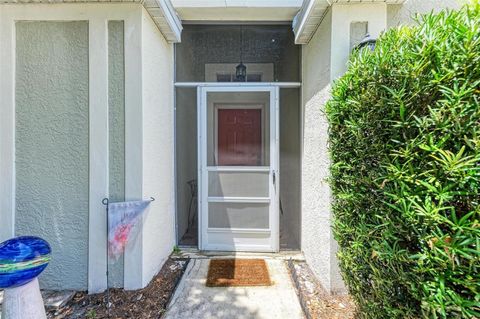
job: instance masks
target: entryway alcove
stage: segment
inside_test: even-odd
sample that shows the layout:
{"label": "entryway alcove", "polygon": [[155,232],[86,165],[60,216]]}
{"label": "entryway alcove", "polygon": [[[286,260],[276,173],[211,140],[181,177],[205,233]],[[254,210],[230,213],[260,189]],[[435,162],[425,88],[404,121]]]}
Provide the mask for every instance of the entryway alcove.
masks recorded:
{"label": "entryway alcove", "polygon": [[176,196],[177,200],[176,215],[177,242],[181,246],[198,247],[200,238],[200,249],[243,251],[274,251],[300,248],[300,162],[301,142],[300,77],[300,47],[294,44],[294,35],[289,25],[237,25],[233,24],[213,25],[184,25],[181,43],[176,44]]}

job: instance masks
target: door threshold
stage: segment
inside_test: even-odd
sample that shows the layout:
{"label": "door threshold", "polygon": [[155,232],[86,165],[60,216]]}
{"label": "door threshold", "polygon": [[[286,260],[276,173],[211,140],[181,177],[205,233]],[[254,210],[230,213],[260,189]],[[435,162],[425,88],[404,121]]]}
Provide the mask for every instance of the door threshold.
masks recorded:
{"label": "door threshold", "polygon": [[181,244],[177,245],[178,249],[182,251],[182,250],[189,251],[198,251],[198,246],[196,245],[179,245]]}
{"label": "door threshold", "polygon": [[172,258],[180,258],[201,259],[224,258],[257,258],[270,259],[291,260],[295,260],[304,261],[305,258],[302,252],[298,250],[282,250],[279,252],[272,253],[254,252],[242,252],[220,251],[201,251],[196,248],[186,247],[179,247],[179,251],[171,255]]}

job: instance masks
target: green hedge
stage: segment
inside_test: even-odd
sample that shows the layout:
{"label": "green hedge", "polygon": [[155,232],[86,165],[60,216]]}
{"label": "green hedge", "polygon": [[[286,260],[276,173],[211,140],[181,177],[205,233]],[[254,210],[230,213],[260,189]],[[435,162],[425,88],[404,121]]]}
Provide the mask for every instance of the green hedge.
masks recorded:
{"label": "green hedge", "polygon": [[391,29],[382,36],[373,52],[366,49],[352,55],[347,73],[336,82],[326,109],[330,125],[331,183],[333,193],[334,233],[340,247],[338,254],[343,277],[351,294],[358,304],[361,318],[465,318],[480,317],[480,105],[480,7],[477,3],[457,11],[426,15],[420,18],[416,26]]}

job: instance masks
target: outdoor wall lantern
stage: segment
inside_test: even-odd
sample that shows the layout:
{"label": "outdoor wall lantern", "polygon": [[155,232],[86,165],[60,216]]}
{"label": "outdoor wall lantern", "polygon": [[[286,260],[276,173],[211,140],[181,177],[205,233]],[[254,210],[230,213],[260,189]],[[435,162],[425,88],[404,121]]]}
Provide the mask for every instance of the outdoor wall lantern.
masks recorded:
{"label": "outdoor wall lantern", "polygon": [[239,82],[245,82],[246,80],[246,69],[247,69],[245,65],[241,62],[236,67],[236,81]]}
{"label": "outdoor wall lantern", "polygon": [[240,26],[240,62],[236,67],[236,71],[235,82],[244,82],[246,81],[247,69],[245,65],[243,63],[243,26]]}
{"label": "outdoor wall lantern", "polygon": [[357,45],[356,49],[359,50],[363,49],[364,48],[368,48],[371,50],[369,51],[374,51],[376,44],[376,39],[371,37],[369,33],[367,33],[363,40]]}

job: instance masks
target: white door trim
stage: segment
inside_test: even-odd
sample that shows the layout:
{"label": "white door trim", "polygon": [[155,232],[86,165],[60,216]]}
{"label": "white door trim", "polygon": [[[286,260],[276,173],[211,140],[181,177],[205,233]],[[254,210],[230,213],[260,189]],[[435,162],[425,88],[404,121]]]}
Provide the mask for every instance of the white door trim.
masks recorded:
{"label": "white door trim", "polygon": [[[197,89],[197,97],[198,109],[197,116],[198,138],[198,207],[198,225],[199,233],[198,241],[200,250],[227,250],[275,252],[279,250],[279,126],[279,86],[263,85],[224,85],[224,83],[199,85]],[[240,167],[230,166],[208,167],[207,162],[207,94],[211,92],[267,92],[270,96],[270,126],[270,167]],[[230,229],[231,234],[248,235],[270,234],[269,238],[260,244],[250,243],[242,245],[237,248],[227,244],[223,245],[208,245],[208,236],[222,235],[217,228],[208,228],[208,222],[205,217],[208,210],[208,202],[247,202],[270,203],[269,218],[269,229]],[[208,198],[208,173],[214,171],[236,171],[269,172],[269,188],[270,198],[251,198],[247,197],[237,198]]]}
{"label": "white door trim", "polygon": [[300,88],[302,84],[301,82],[175,82],[174,85],[176,87],[196,87],[194,88],[203,87],[213,87],[218,88],[219,86],[231,88],[232,87],[269,87],[292,88]]}

